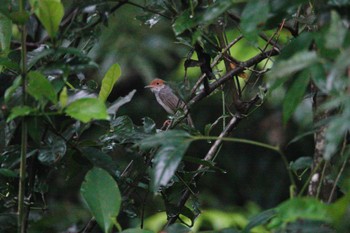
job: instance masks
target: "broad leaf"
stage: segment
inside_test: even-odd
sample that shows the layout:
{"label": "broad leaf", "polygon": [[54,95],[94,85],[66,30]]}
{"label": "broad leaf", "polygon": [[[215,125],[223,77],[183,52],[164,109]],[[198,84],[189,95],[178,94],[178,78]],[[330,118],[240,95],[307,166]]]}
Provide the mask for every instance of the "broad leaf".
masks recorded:
{"label": "broad leaf", "polygon": [[7,17],[1,13],[0,14],[0,51],[7,53],[8,52],[10,48],[10,44],[12,35],[12,21]]}
{"label": "broad leaf", "polygon": [[191,229],[183,225],[183,224],[176,223],[166,228],[165,231],[167,233],[190,233],[191,231]]}
{"label": "broad leaf", "polygon": [[95,167],[99,167],[105,169],[106,171],[113,172],[117,169],[116,165],[110,156],[105,153],[102,151],[93,147],[87,147],[81,149],[82,155],[88,159]]}
{"label": "broad leaf", "polygon": [[13,82],[11,86],[10,87],[6,89],[4,96],[5,103],[8,103],[11,99],[13,95],[17,89],[21,85],[22,81],[22,80],[21,76],[18,76]]}
{"label": "broad leaf", "polygon": [[141,149],[147,149],[154,148],[160,146],[154,158],[154,166],[152,172],[152,176],[151,187],[152,191],[156,192],[160,186],[164,186],[170,181],[173,176],[185,153],[191,142],[191,138],[189,134],[183,131],[176,130],[172,130],[159,133],[153,136],[146,138],[140,142]]}
{"label": "broad leaf", "polygon": [[39,149],[38,156],[38,160],[43,164],[47,165],[51,165],[62,158],[65,155],[67,148],[65,141],[61,138],[53,134],[49,134],[45,139],[45,146],[43,146]]}
{"label": "broad leaf", "polygon": [[310,76],[308,70],[305,70],[295,79],[287,93],[284,99],[283,104],[283,123],[286,124],[294,112],[296,108],[302,100],[304,96],[305,92],[310,80]]}
{"label": "broad leaf", "polygon": [[326,87],[328,91],[334,90],[338,91],[342,91],[344,87],[344,85],[348,85],[348,79],[342,79],[346,70],[350,64],[350,59],[348,59],[350,56],[350,47],[349,47],[340,53],[327,76],[327,82]]}
{"label": "broad leaf", "polygon": [[101,88],[99,94],[99,99],[103,100],[101,101],[106,101],[114,86],[121,74],[121,70],[119,65],[117,64],[115,64],[111,66],[103,78]]}
{"label": "broad leaf", "polygon": [[36,15],[47,31],[50,37],[56,37],[59,27],[59,26],[64,14],[64,9],[63,5],[60,0],[30,0],[30,2],[33,8]]}
{"label": "broad leaf", "polygon": [[72,117],[85,123],[86,123],[92,120],[107,120],[109,117],[107,113],[107,110],[105,105],[104,102],[96,98],[81,98],[69,104],[65,111],[67,115],[71,116]]}
{"label": "broad leaf", "polygon": [[86,202],[92,214],[95,218],[100,227],[103,229],[104,233],[108,233],[111,232],[113,226],[116,222],[116,217],[118,216],[121,204],[121,195],[117,184],[113,178],[109,173],[104,170],[100,168],[93,168],[86,174],[85,179],[82,185],[80,190],[81,194]]}
{"label": "broad leaf", "polygon": [[14,170],[12,170],[5,168],[0,168],[0,174],[1,176],[13,178],[18,177],[18,173],[13,171]]}
{"label": "broad leaf", "polygon": [[296,160],[291,162],[290,164],[290,168],[295,172],[299,171],[300,170],[307,169],[311,167],[313,161],[311,157],[301,157]]}
{"label": "broad leaf", "polygon": [[28,73],[28,77],[29,81],[28,82],[28,86],[27,90],[29,94],[39,101],[44,101],[47,99],[51,101],[52,103],[56,104],[57,102],[57,98],[54,87],[52,85],[45,76],[38,72],[33,71]]}
{"label": "broad leaf", "polygon": [[108,114],[115,115],[120,107],[125,104],[131,101],[131,100],[136,92],[136,90],[132,90],[128,95],[121,97],[120,97],[115,101],[112,103],[110,107],[108,107],[108,111],[107,109]]}
{"label": "broad leaf", "polygon": [[6,121],[8,122],[16,118],[17,117],[30,115],[31,113],[35,112],[35,109],[34,109],[29,106],[17,106],[13,108],[12,107],[11,112]]}

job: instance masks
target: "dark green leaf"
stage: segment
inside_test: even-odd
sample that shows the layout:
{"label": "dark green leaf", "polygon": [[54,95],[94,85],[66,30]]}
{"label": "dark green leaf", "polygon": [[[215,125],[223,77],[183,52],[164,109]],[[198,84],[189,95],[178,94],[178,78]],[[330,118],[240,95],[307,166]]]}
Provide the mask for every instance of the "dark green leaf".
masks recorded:
{"label": "dark green leaf", "polygon": [[44,101],[47,99],[51,101],[52,103],[56,104],[57,102],[57,98],[54,87],[52,85],[45,76],[38,72],[33,71],[28,73],[28,85],[27,90],[29,94],[39,101]]}
{"label": "dark green leaf", "polygon": [[8,88],[6,90],[4,96],[5,103],[8,103],[12,97],[14,92],[18,89],[22,82],[22,79],[19,75],[14,81],[12,85]]}
{"label": "dark green leaf", "polygon": [[27,116],[36,111],[36,110],[28,106],[17,106],[13,108],[12,107],[11,112],[6,121],[8,122],[16,118],[17,117],[23,116]]}
{"label": "dark green leaf", "polygon": [[112,228],[116,221],[116,217],[118,216],[121,204],[121,195],[117,184],[113,178],[109,173],[104,170],[100,168],[93,168],[86,174],[85,179],[82,185],[80,190],[81,194],[86,202],[92,214],[95,218],[100,227],[103,229],[104,233],[108,233],[111,232]]}
{"label": "dark green leaf", "polygon": [[0,57],[0,69],[1,71],[1,66],[5,67],[6,68],[14,70],[18,72],[20,71],[19,65],[15,62],[14,62],[8,58],[4,57]]}
{"label": "dark green leaf", "polygon": [[53,49],[49,49],[41,47],[39,47],[39,48],[30,52],[28,52],[27,57],[27,68],[28,70],[32,68],[39,60],[48,56],[55,53],[55,50]]}
{"label": "dark green leaf", "polygon": [[96,98],[83,98],[75,101],[68,105],[68,106],[65,111],[67,115],[71,116],[72,117],[85,123],[86,123],[92,120],[107,120],[109,117],[107,113],[107,110],[105,105],[104,102]]}
{"label": "dark green leaf", "polygon": [[301,35],[291,41],[287,46],[283,48],[279,57],[278,56],[279,61],[284,60],[286,60],[290,58],[297,53],[303,51],[308,51],[312,42],[314,38],[314,35],[310,32],[306,32],[301,34],[299,34]]}
{"label": "dark green leaf", "polygon": [[39,149],[38,155],[38,159],[42,164],[47,165],[51,165],[62,158],[65,155],[67,148],[65,141],[61,138],[53,134],[49,134],[44,140],[45,144],[46,145]]}
{"label": "dark green leaf", "polygon": [[0,168],[0,175],[7,177],[14,178],[14,177],[18,177],[18,173],[15,172],[9,169],[5,168]]}
{"label": "dark green leaf", "polygon": [[191,142],[191,137],[187,132],[176,130],[172,130],[159,133],[153,136],[146,138],[140,142],[141,149],[147,149],[154,148],[160,146],[154,158],[154,166],[152,172],[152,178],[151,187],[154,192],[157,191],[160,186],[164,186],[170,181],[182,159],[182,158]]}
{"label": "dark green leaf", "polygon": [[200,24],[205,26],[210,24],[216,19],[220,16],[234,4],[231,0],[220,0],[212,4],[207,8],[203,11],[199,12],[195,12],[193,16],[192,13],[191,9],[188,9],[183,12],[176,20],[172,26],[175,33],[175,35],[179,35],[185,31],[186,30],[191,29],[195,27]]}
{"label": "dark green leaf", "polygon": [[10,48],[10,44],[12,35],[12,21],[7,17],[1,13],[0,14],[0,51],[7,53],[8,52]]}
{"label": "dark green leaf", "polygon": [[244,229],[242,232],[243,233],[249,233],[251,229],[252,229],[257,226],[259,226],[265,224],[269,221],[276,215],[276,211],[274,209],[270,209],[265,211],[264,211],[260,213],[251,219],[250,220],[248,224]]}
{"label": "dark green leaf", "polygon": [[114,86],[121,74],[121,70],[119,65],[117,64],[115,64],[111,66],[103,78],[101,88],[99,94],[99,99],[103,100],[101,101],[106,101]]}
{"label": "dark green leaf", "polygon": [[117,168],[115,164],[110,156],[104,153],[100,150],[93,147],[87,147],[81,149],[82,155],[88,159],[95,167],[99,167],[105,169],[105,170],[111,172],[109,173],[114,173]]}
{"label": "dark green leaf", "polygon": [[36,15],[47,31],[50,37],[55,37],[58,31],[60,23],[63,17],[64,13],[64,9],[63,5],[60,0],[30,0],[31,5],[33,8]]}
{"label": "dark green leaf", "polygon": [[265,24],[266,19],[267,20],[270,9],[269,8],[269,1],[267,0],[251,0],[253,1],[248,1],[248,2],[243,11],[241,16],[241,20],[240,27],[243,32],[243,33],[248,40],[256,41],[258,33],[258,32],[257,28],[262,25]]}
{"label": "dark green leaf", "polygon": [[313,161],[311,157],[301,157],[296,160],[291,162],[290,164],[290,168],[294,171],[296,172],[296,171],[310,168],[312,164]]}
{"label": "dark green leaf", "polygon": [[296,108],[302,100],[310,80],[310,76],[308,70],[304,70],[306,71],[301,72],[292,84],[285,97],[283,103],[283,123],[286,124],[294,112]]}

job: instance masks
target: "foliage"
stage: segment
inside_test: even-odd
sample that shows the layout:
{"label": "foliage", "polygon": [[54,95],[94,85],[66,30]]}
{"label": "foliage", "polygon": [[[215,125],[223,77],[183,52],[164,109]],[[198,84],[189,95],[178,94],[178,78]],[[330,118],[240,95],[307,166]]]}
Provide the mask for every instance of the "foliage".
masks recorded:
{"label": "foliage", "polygon": [[[157,231],[170,233],[189,232],[348,232],[350,172],[348,167],[350,150],[348,145],[350,125],[349,81],[350,67],[349,1],[286,1],[272,0],[234,1],[230,0],[214,1],[168,1],[146,0],[141,3],[130,0],[109,1],[103,0],[75,1],[45,0],[16,1],[5,0],[0,9],[0,223],[0,232],[77,232],[153,232],[145,228],[155,212],[164,211],[163,220]],[[280,156],[280,174],[273,174],[271,167],[261,179],[272,180],[274,189],[256,186],[268,197],[282,189],[290,195],[275,201],[274,206],[251,213],[224,214],[217,209],[202,214],[203,180],[214,179],[205,186],[221,189],[212,193],[217,200],[225,196],[234,196],[247,189],[244,182],[231,186],[219,180],[227,171],[237,177],[243,172],[254,173],[268,161],[242,169],[230,167],[231,163],[239,163],[238,150],[224,150],[227,143],[245,144],[244,159],[254,160],[253,156],[276,154]],[[158,129],[158,122],[142,112],[150,109],[147,101],[138,97],[143,93],[135,81],[140,77],[147,82],[157,74],[167,77],[174,75],[184,77],[183,85],[176,88],[196,121],[195,129],[184,123],[186,111],[180,111],[169,118],[169,123]],[[281,109],[281,125],[268,120],[266,135],[275,135],[270,142],[268,136],[248,138],[248,129],[256,120],[256,115],[263,114]],[[313,116],[307,129],[300,127],[300,132],[293,132],[294,138],[286,146],[281,136],[286,128],[302,125],[296,118],[305,101],[312,102],[307,108]],[[301,155],[292,149],[292,145],[301,142],[302,147],[313,147],[311,152]],[[133,111],[120,110],[121,106],[127,107],[137,102],[141,112],[136,118]],[[132,88],[118,89],[124,79]],[[281,104],[274,96],[279,92],[283,95]],[[314,134],[314,141],[309,143],[306,135]],[[284,181],[281,174],[289,179],[288,184],[280,185]],[[219,159],[231,160],[229,164],[219,163]],[[181,59],[184,65],[176,70]],[[138,20],[132,21],[131,12]]]}

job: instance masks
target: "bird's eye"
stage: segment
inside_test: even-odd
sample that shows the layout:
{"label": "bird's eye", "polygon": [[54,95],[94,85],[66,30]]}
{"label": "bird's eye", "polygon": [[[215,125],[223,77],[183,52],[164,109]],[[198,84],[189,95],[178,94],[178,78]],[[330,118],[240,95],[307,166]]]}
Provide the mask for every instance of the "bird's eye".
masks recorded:
{"label": "bird's eye", "polygon": [[157,81],[156,85],[160,85],[159,81],[158,83]]}

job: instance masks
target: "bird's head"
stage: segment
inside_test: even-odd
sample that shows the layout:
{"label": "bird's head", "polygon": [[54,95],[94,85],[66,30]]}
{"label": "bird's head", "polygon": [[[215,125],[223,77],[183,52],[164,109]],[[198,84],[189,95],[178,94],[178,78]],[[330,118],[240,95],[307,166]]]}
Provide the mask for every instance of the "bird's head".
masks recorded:
{"label": "bird's head", "polygon": [[144,87],[147,88],[151,88],[149,89],[153,92],[158,92],[165,87],[165,81],[161,79],[155,79],[148,85]]}

